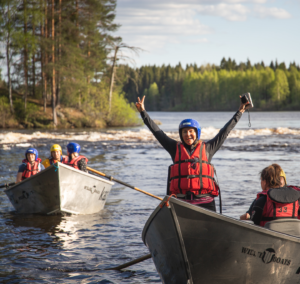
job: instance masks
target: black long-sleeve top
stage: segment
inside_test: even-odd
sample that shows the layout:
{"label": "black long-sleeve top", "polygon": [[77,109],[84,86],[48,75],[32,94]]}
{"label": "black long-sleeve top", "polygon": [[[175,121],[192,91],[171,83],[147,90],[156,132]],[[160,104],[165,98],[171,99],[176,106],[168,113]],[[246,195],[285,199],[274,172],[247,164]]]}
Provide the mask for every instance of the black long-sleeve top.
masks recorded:
{"label": "black long-sleeve top", "polygon": [[[225,125],[214,138],[206,142],[205,141],[206,149],[206,153],[208,162],[211,162],[213,155],[217,152],[224,142],[230,132],[235,126],[241,117],[242,113],[238,111],[234,115]],[[174,163],[177,147],[177,141],[167,136],[154,122],[147,113],[146,111],[142,111],[141,116],[145,124],[153,134],[155,137],[165,150],[167,150],[171,157]],[[184,144],[184,145],[188,152],[191,150],[188,145]]]}
{"label": "black long-sleeve top", "polygon": [[265,205],[267,200],[267,196],[263,195],[256,200],[257,199],[255,199],[250,206],[247,212],[250,215],[250,219],[254,222],[255,225],[260,225],[261,220],[264,208]]}

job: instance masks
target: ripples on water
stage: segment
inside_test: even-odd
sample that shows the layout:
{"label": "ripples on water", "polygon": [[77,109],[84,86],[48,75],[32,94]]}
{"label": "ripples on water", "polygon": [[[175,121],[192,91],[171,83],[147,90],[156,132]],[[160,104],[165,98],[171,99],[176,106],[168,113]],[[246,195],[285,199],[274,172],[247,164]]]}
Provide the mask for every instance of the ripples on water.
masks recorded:
{"label": "ripples on water", "polygon": [[[154,283],[161,283],[151,259],[128,268],[121,272],[103,270],[109,267],[116,266],[148,253],[141,239],[141,233],[146,220],[157,205],[158,201],[128,188],[115,184],[103,211],[94,215],[50,216],[16,215],[5,194],[0,190],[0,277],[1,283]],[[108,132],[88,131],[67,131],[38,132],[22,131],[14,132],[8,131],[0,132],[0,148],[1,164],[0,183],[14,181],[18,165],[22,160],[26,147],[33,146],[38,148],[41,157],[45,159],[52,143],[60,143],[64,148],[69,141],[76,141],[82,145],[82,153],[89,158],[89,166],[99,170],[163,198],[165,190],[167,167],[171,162],[169,155],[159,145],[145,128],[123,130],[112,130]],[[264,167],[274,162],[278,163],[285,169],[289,184],[299,184],[300,112],[292,113],[276,113],[252,114],[252,129],[247,128],[247,115],[243,117],[212,161],[216,168],[222,191],[223,210],[224,214],[236,218],[245,212],[260,188],[258,173]],[[194,117],[198,119],[203,127],[202,139],[211,139],[230,118],[232,113],[199,114],[171,113],[152,113],[151,116],[162,121],[161,128],[174,138],[178,137],[176,130],[178,124],[184,117]]]}

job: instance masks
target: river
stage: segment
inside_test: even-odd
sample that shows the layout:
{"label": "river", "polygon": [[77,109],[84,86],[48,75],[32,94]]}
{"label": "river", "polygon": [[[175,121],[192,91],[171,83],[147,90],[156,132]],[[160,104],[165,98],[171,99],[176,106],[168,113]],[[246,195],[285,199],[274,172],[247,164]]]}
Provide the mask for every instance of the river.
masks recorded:
{"label": "river", "polygon": [[[13,208],[4,192],[0,190],[0,283],[161,283],[151,258],[121,272],[103,270],[106,268],[118,265],[149,253],[141,239],[142,229],[148,217],[160,202],[157,200],[115,183],[103,211],[94,215],[50,216],[18,215],[13,212]],[[90,166],[158,196],[164,197],[166,187],[167,167],[172,163],[169,155],[155,140],[150,132],[144,127],[104,130],[89,129],[49,131],[41,130],[24,130],[14,131],[6,130],[0,132],[0,184],[14,181],[18,166],[23,158],[26,147],[33,146],[38,149],[41,158],[47,158],[51,144],[58,143],[65,149],[68,142],[75,141],[82,145],[81,153],[88,157]],[[246,112],[212,160],[216,168],[222,192],[223,214],[237,218],[246,211],[260,189],[259,172],[271,163],[278,163],[285,170],[289,184],[300,185],[300,112],[252,112],[251,117],[251,129],[248,125],[248,116]],[[197,119],[201,123],[203,140],[209,140],[217,134],[219,129],[233,116],[232,112],[190,113],[150,112],[151,117],[162,122],[161,128],[169,135],[178,140],[177,128],[180,121],[188,117]]]}

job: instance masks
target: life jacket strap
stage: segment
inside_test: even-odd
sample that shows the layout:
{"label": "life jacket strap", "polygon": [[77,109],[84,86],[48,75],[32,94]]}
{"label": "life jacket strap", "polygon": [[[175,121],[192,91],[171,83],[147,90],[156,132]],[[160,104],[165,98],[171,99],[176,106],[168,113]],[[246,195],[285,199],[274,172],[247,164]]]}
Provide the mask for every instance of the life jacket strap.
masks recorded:
{"label": "life jacket strap", "polygon": [[[200,159],[198,158],[194,158],[192,159],[188,159],[180,160],[176,162],[173,163],[175,164],[184,163],[188,162],[193,163],[200,163]],[[206,164],[213,165],[207,161],[203,161],[201,162]]]}
{"label": "life jacket strap", "polygon": [[[199,178],[199,176],[197,175],[184,175],[180,176],[177,176],[170,178],[170,181],[174,179],[187,178],[185,179]],[[202,175],[203,178],[208,178],[214,181],[216,180],[212,177],[207,175]]]}
{"label": "life jacket strap", "polygon": [[[202,168],[203,160],[204,159],[200,158],[200,171],[199,175],[200,187],[200,192],[202,191],[203,187],[203,183],[202,176],[203,178],[202,172]],[[202,143],[200,149],[199,153],[199,157],[202,157],[203,155],[203,151],[204,143]]]}
{"label": "life jacket strap", "polygon": [[181,183],[181,159],[180,161],[181,157],[181,147],[179,142],[177,145],[178,147],[178,149],[179,153],[178,151],[179,156],[178,167],[179,178],[178,179],[178,187],[180,191],[181,195],[182,194]]}

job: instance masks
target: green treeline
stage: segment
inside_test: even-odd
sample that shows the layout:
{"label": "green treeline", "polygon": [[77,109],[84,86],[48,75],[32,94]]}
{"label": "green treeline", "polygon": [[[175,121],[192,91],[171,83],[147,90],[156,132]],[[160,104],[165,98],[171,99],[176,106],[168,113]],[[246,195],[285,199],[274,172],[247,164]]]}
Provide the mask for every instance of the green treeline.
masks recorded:
{"label": "green treeline", "polygon": [[238,64],[233,60],[223,58],[219,66],[212,65],[200,66],[193,64],[182,67],[180,63],[176,66],[143,66],[139,68],[132,68],[127,65],[117,65],[118,60],[122,57],[117,53],[121,48],[136,52],[140,50],[136,47],[128,46],[122,42],[121,38],[114,36],[119,26],[115,22],[116,0],[0,0],[0,56],[5,66],[2,70],[0,85],[0,127],[89,127],[126,126],[138,124],[138,120],[133,104],[138,96],[147,95],[146,104],[147,110],[182,111],[235,110],[239,104],[238,96],[246,92],[250,92],[257,110],[300,110],[300,67],[293,63],[287,68],[284,63],[272,63],[267,67],[263,62],[252,65],[250,61]]}
{"label": "green treeline", "polygon": [[127,103],[120,89],[115,88],[114,92],[110,92],[112,67],[111,55],[118,45],[122,44],[121,38],[112,36],[119,26],[114,22],[115,16],[116,0],[4,0],[0,0],[0,40],[3,48],[1,56],[6,64],[7,76],[3,70],[0,96],[0,109],[6,112],[6,117],[12,115],[22,124],[30,127],[45,124],[45,120],[37,122],[38,118],[33,114],[38,111],[32,102],[38,101],[46,116],[47,111],[51,115],[52,127],[62,123],[66,117],[62,112],[64,108],[74,108],[84,114],[86,120],[80,126],[131,125],[137,122],[136,114],[131,105]]}
{"label": "green treeline", "polygon": [[136,101],[136,97],[146,95],[146,109],[154,111],[201,111],[234,110],[238,108],[239,104],[238,96],[246,92],[250,92],[256,109],[261,110],[285,110],[289,109],[300,110],[300,68],[295,63],[291,63],[287,69],[284,62],[280,64],[271,62],[270,66],[265,66],[263,62],[252,65],[249,60],[245,63],[236,64],[235,60],[227,59],[223,58],[219,66],[209,65],[199,67],[195,64],[186,66],[184,69],[180,63],[174,67],[164,65],[160,67],[155,66],[145,66],[135,69],[131,68],[126,65],[119,66],[118,71],[121,84],[128,100],[134,102]]}

